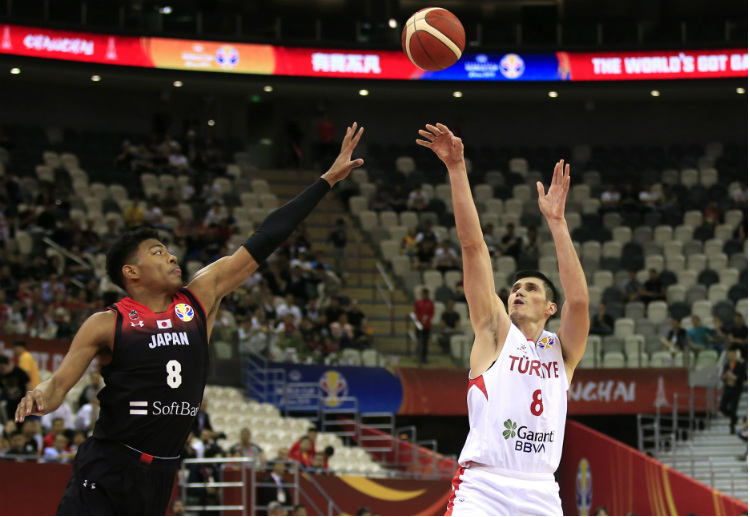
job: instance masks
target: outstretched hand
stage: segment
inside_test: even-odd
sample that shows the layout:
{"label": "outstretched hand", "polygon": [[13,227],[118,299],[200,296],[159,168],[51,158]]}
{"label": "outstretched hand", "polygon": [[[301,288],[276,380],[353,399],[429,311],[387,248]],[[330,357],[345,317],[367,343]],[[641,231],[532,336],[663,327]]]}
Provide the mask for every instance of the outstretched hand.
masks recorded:
{"label": "outstretched hand", "polygon": [[457,165],[463,162],[464,158],[463,154],[464,148],[462,140],[454,135],[447,126],[437,122],[436,126],[429,124],[426,125],[427,130],[419,130],[419,134],[427,140],[417,139],[416,143],[420,145],[431,149],[449,169],[453,166]]}
{"label": "outstretched hand", "polygon": [[358,159],[352,160],[351,156],[358,143],[364,131],[363,127],[357,131],[357,124],[355,121],[352,126],[348,127],[346,134],[343,140],[340,153],[328,171],[322,176],[331,186],[347,177],[353,168],[363,165],[364,159]]}
{"label": "outstretched hand", "polygon": [[26,395],[22,398],[17,407],[15,415],[15,422],[22,423],[28,415],[40,415],[44,414],[44,393],[36,387],[33,391],[28,391]]}
{"label": "outstretched hand", "polygon": [[555,167],[551,184],[545,196],[544,187],[541,182],[537,182],[538,202],[540,210],[548,221],[559,220],[563,220],[565,212],[565,203],[570,184],[570,165],[565,165],[564,160],[560,160]]}

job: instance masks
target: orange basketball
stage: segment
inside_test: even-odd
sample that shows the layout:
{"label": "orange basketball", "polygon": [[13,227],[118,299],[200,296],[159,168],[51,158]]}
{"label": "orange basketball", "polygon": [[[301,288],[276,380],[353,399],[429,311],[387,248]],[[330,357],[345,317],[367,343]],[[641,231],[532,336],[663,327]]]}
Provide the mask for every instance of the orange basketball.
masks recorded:
{"label": "orange basketball", "polygon": [[402,33],[402,49],[413,64],[421,69],[428,71],[436,71],[444,69],[454,64],[461,56],[465,46],[465,31],[459,19],[446,9],[435,7],[420,10],[410,17],[404,26]]}

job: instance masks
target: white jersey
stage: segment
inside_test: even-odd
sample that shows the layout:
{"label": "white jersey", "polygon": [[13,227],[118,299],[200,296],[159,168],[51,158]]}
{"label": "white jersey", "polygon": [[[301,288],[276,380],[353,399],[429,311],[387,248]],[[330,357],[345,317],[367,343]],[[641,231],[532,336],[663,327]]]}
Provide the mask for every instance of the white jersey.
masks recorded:
{"label": "white jersey", "polygon": [[472,379],[470,371],[467,396],[470,430],[459,460],[460,466],[469,467],[473,462],[508,473],[541,474],[553,474],[558,467],[561,457],[567,409],[568,382],[559,339],[556,334],[544,330],[537,342],[527,339],[515,324],[511,325],[501,352],[495,363],[479,377]]}

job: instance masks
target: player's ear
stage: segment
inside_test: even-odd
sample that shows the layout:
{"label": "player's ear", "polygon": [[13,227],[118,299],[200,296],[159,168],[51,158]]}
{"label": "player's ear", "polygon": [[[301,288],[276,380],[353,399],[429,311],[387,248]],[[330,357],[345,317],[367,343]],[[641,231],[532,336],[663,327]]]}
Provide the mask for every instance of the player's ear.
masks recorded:
{"label": "player's ear", "polygon": [[557,304],[553,303],[554,302],[550,302],[548,303],[547,312],[546,310],[548,317],[550,317],[557,313]]}
{"label": "player's ear", "polygon": [[124,265],[122,269],[123,276],[125,279],[129,279],[133,280],[139,278],[139,271],[137,266],[133,265]]}

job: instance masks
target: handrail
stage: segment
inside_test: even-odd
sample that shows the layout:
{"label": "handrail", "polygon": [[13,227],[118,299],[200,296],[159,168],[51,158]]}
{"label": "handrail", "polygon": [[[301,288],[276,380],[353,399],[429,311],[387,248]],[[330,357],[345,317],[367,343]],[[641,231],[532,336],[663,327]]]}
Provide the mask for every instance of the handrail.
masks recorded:
{"label": "handrail", "polygon": [[[375,291],[377,290],[390,310],[391,331],[391,335],[395,335],[395,307],[394,302],[395,292],[395,288],[389,279],[386,271],[380,261],[377,261],[372,276],[373,279],[372,284],[372,301],[375,302],[376,298]],[[389,293],[391,295],[387,297],[385,292],[381,286],[381,279]],[[377,276],[378,272],[380,275],[379,279]]]}
{"label": "handrail", "polygon": [[247,503],[247,491],[244,489],[247,485],[247,478],[245,465],[250,463],[254,474],[255,463],[255,459],[247,457],[240,458],[236,457],[229,458],[215,457],[213,458],[204,458],[200,459],[196,458],[182,460],[180,467],[181,472],[186,470],[186,465],[193,464],[221,464],[222,470],[229,463],[238,463],[243,464],[241,470],[241,481],[235,482],[216,482],[190,483],[180,480],[179,484],[181,488],[182,501],[187,501],[187,488],[205,488],[214,487],[241,488],[242,496],[242,505],[219,505],[203,506],[205,505],[186,506],[186,510],[191,511],[211,511],[234,510],[241,510],[243,515],[247,515],[248,506]]}
{"label": "handrail", "polygon": [[417,342],[418,344],[417,337],[410,324],[413,323],[414,327],[418,330],[423,330],[423,326],[416,317],[415,313],[412,310],[405,318],[405,326],[406,348],[406,352],[407,356],[411,356],[411,344],[414,343],[416,351],[418,349]]}
{"label": "handrail", "polygon": [[42,237],[42,241],[50,247],[67,258],[89,269],[94,269],[92,264],[91,264],[74,255],[70,252],[52,240],[47,237]]}

